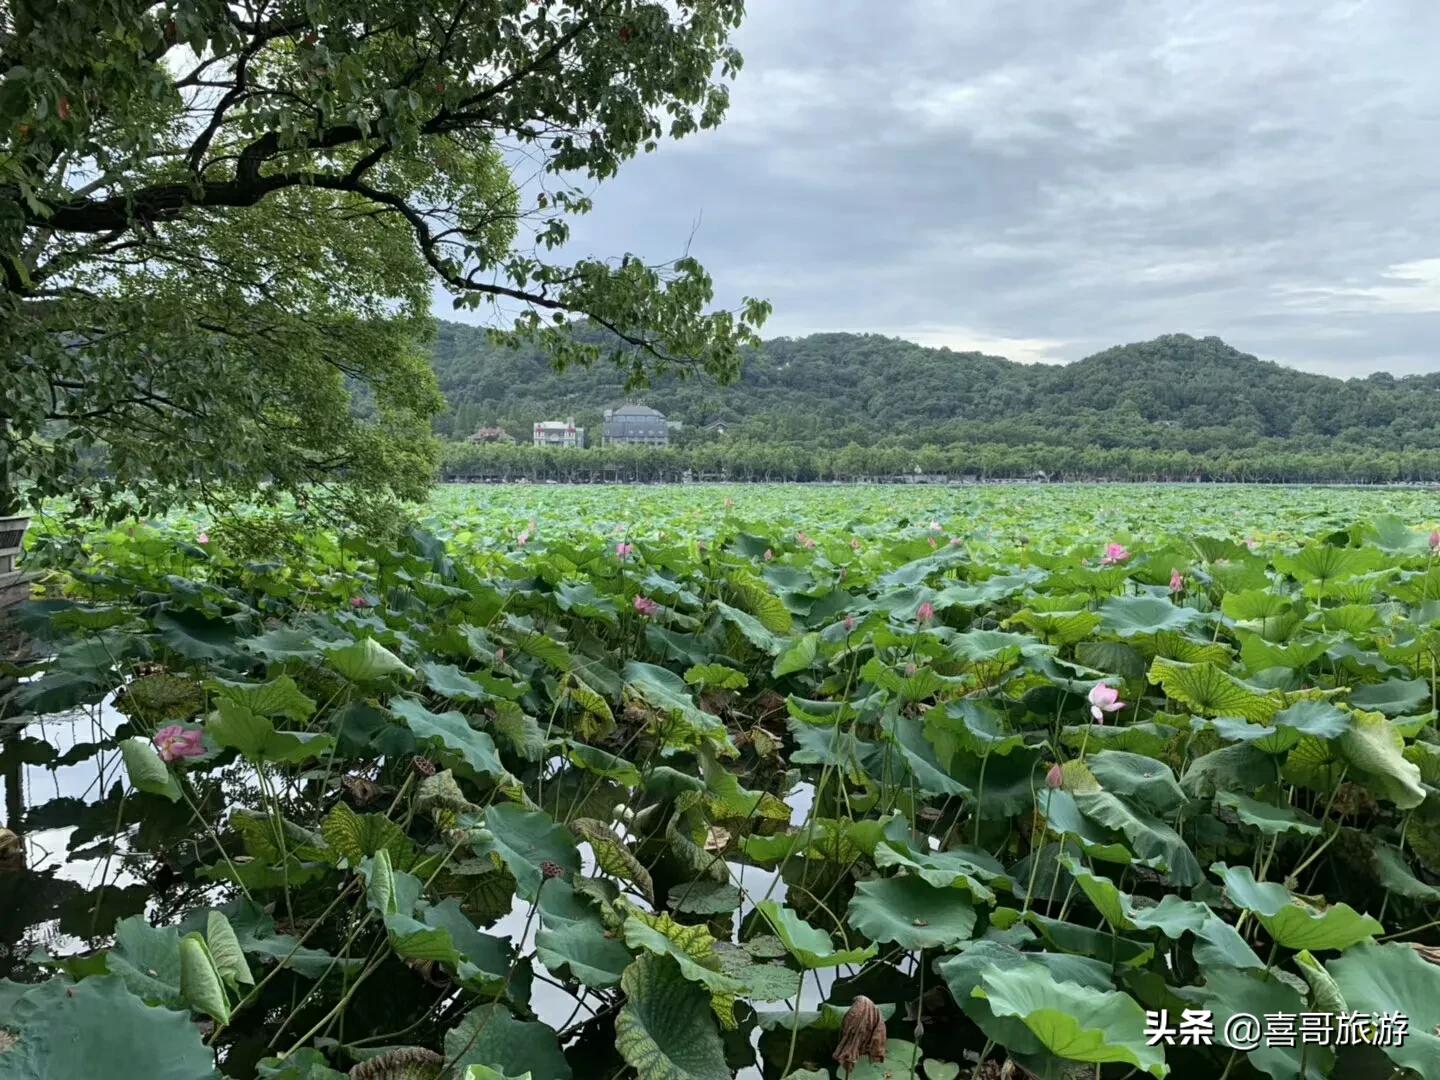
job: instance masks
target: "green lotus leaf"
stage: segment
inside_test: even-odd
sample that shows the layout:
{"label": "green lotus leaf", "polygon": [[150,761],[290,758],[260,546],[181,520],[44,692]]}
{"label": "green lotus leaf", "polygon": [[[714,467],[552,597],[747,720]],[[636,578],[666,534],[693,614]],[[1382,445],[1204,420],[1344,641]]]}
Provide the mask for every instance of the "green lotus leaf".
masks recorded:
{"label": "green lotus leaf", "polygon": [[333,671],[352,682],[361,684],[378,682],[394,677],[400,677],[408,680],[416,678],[416,671],[401,660],[393,653],[372,638],[362,638],[344,645],[325,647],[323,651],[328,665]]}
{"label": "green lotus leaf", "polygon": [[1345,757],[1364,780],[1376,793],[1392,802],[1401,809],[1412,809],[1425,800],[1426,790],[1421,781],[1419,766],[1403,757],[1404,740],[1386,719],[1377,713],[1358,713],[1353,716],[1353,726],[1340,738],[1340,747]]}
{"label": "green lotus leaf", "polygon": [[850,925],[874,942],[893,943],[908,950],[950,947],[970,937],[976,922],[975,910],[960,889],[937,887],[918,877],[909,875],[860,881],[851,901],[847,918]]}
{"label": "green lotus leaf", "polygon": [[1186,631],[1205,619],[1203,613],[1194,608],[1178,606],[1165,598],[1141,595],[1130,597],[1110,597],[1100,605],[1101,626],[1107,631],[1123,638],[1158,633],[1162,631]]}
{"label": "green lotus leaf", "polygon": [[1440,967],[1422,958],[1416,950],[1404,943],[1359,944],[1341,956],[1326,962],[1325,967],[1349,1009],[1374,1014],[1400,1014],[1408,1019],[1408,1030],[1404,1039],[1381,1048],[1395,1064],[1423,1077],[1440,1076],[1440,979]]}
{"label": "green lotus leaf", "polygon": [[316,702],[301,692],[291,676],[284,675],[263,683],[243,683],[213,677],[207,685],[219,696],[262,716],[273,719],[282,718],[302,724],[315,713]]}
{"label": "green lotus leaf", "polygon": [[172,802],[180,801],[182,793],[177,782],[149,739],[133,737],[121,741],[120,748],[128,777],[133,787],[140,791],[163,796]]}
{"label": "green lotus leaf", "polygon": [[619,985],[623,973],[634,958],[623,942],[609,933],[600,913],[589,899],[576,892],[571,884],[559,878],[545,880],[540,890],[538,907],[540,926],[536,936],[537,955],[547,968],[562,977],[568,974],[588,986],[605,988]]}
{"label": "green lotus leaf", "polygon": [[93,1076],[99,1067],[108,1080],[205,1080],[218,1076],[212,1052],[204,1046],[200,1032],[187,1013],[146,1004],[129,992],[119,976],[99,976],[72,983],[58,977],[31,989],[15,1003],[4,1024],[15,1033],[15,1046],[0,1054],[0,1080],[52,1080]]}
{"label": "green lotus leaf", "polygon": [[1228,896],[1235,904],[1252,912],[1277,942],[1286,948],[1316,950],[1344,950],[1384,931],[1381,924],[1369,916],[1360,914],[1343,902],[1320,909],[1294,896],[1282,885],[1270,882],[1257,882],[1248,867],[1230,867],[1218,862],[1210,869],[1223,879]]}
{"label": "green lotus leaf", "polygon": [[579,854],[571,833],[542,811],[531,811],[512,804],[492,804],[486,809],[485,820],[490,836],[480,847],[498,854],[515,878],[518,892],[522,899],[535,901],[545,876],[545,864],[549,863],[568,873],[578,873],[580,866]]}
{"label": "green lotus leaf", "polygon": [[506,1076],[521,1076],[528,1073],[536,1080],[571,1080],[571,1069],[562,1052],[554,1029],[542,1022],[517,1020],[506,1006],[499,1004],[483,1004],[471,1011],[444,1036],[444,1056],[454,1070],[464,1070],[473,1065],[484,1065]]}
{"label": "green lotus leaf", "polygon": [[757,908],[793,957],[807,969],[825,968],[862,963],[874,956],[878,950],[874,944],[861,949],[848,948],[836,949],[832,938],[828,933],[809,924],[793,911],[774,901],[759,902]]}
{"label": "green lotus leaf", "polygon": [[643,955],[626,969],[621,984],[626,1000],[615,1021],[615,1046],[640,1080],[729,1080],[731,1075],[705,990],[684,977],[675,959],[670,956]]}
{"label": "green lotus leaf", "polygon": [[419,742],[435,744],[454,755],[477,774],[502,780],[509,775],[489,734],[472,727],[464,715],[453,710],[440,714],[433,713],[416,698],[402,697],[390,701],[390,711],[406,723]]}
{"label": "green lotus leaf", "polygon": [[1057,981],[1044,966],[1029,963],[1006,970],[992,969],[984,973],[973,994],[985,998],[996,1017],[1017,1017],[1044,1047],[1058,1057],[1081,1062],[1128,1064],[1159,1079],[1169,1073],[1162,1047],[1148,1045],[1145,1035],[1145,1011],[1129,995],[1115,991],[1101,991],[1073,983]]}
{"label": "green lotus leaf", "polygon": [[1268,837],[1292,832],[1304,836],[1315,836],[1321,833],[1320,825],[1309,817],[1289,806],[1281,806],[1256,800],[1237,792],[1221,792],[1216,794],[1216,803],[1232,810],[1243,824],[1255,828]]}

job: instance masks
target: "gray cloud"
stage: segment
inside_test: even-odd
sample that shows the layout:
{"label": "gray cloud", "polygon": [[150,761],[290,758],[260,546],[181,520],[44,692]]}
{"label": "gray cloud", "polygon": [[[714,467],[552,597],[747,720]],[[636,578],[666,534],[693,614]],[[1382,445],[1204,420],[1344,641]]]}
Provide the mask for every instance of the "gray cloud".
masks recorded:
{"label": "gray cloud", "polygon": [[746,57],[727,124],[634,161],[596,192],[596,211],[576,224],[570,254],[672,256],[688,245],[714,275],[726,303],[746,294],[768,296],[777,308],[766,333],[868,330],[1031,360],[1072,360],[1109,345],[1176,331],[1215,335],[1263,357],[1336,375],[1435,370],[1440,319],[1440,66],[1434,62],[1440,7],[1417,0],[1148,0],[1047,3],[1040,0],[754,0],[738,42]]}

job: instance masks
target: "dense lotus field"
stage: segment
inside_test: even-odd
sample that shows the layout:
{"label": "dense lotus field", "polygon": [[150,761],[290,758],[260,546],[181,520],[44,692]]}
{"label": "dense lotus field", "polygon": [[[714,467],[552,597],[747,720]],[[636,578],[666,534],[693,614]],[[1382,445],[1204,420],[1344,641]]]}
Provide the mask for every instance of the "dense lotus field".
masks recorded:
{"label": "dense lotus field", "polygon": [[1440,736],[1434,723],[1440,612],[1440,497],[1428,492],[1118,486],[968,488],[514,488],[448,489],[389,541],[309,531],[280,519],[187,518],[71,533],[38,521],[27,565],[44,573],[37,599],[17,614],[37,653],[0,709],[7,832],[0,833],[0,1078],[519,1078],[925,1077],[1440,1077]]}

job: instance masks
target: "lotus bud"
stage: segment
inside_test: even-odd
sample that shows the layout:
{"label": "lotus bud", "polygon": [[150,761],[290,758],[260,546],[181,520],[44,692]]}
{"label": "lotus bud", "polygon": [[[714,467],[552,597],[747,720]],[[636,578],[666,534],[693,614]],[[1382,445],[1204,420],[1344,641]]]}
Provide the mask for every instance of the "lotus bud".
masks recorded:
{"label": "lotus bud", "polygon": [[1062,766],[1058,762],[1051,765],[1046,775],[1046,785],[1049,789],[1054,790],[1062,788],[1064,783],[1064,774]]}

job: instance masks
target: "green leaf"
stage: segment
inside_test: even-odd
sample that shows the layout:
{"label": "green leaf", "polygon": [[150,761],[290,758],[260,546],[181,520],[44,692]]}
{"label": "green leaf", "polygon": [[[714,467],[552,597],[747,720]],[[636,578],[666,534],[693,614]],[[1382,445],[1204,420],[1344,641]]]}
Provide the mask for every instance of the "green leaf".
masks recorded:
{"label": "green leaf", "polygon": [[491,836],[486,847],[499,855],[516,880],[518,894],[524,900],[536,900],[544,877],[544,864],[549,862],[572,874],[580,870],[580,858],[572,835],[543,811],[528,811],[513,804],[493,804],[486,808],[485,822]]}
{"label": "green leaf", "polygon": [[1402,716],[1416,711],[1430,699],[1430,683],[1425,679],[1406,680],[1400,679],[1391,679],[1377,684],[1368,684],[1357,687],[1350,693],[1350,703],[1359,708],[1383,713],[1387,716]]}
{"label": "green leaf", "polygon": [[183,797],[179,785],[149,739],[138,737],[121,740],[120,747],[128,778],[137,790],[163,796],[173,803]]}
{"label": "green leaf", "polygon": [[1256,881],[1248,867],[1230,867],[1218,862],[1210,869],[1224,880],[1227,894],[1235,904],[1253,912],[1272,937],[1282,946],[1294,949],[1323,950],[1327,949],[1344,950],[1384,931],[1381,924],[1369,916],[1360,914],[1342,902],[1321,910],[1294,896],[1281,884]]}
{"label": "green leaf", "polygon": [[1204,618],[1201,612],[1193,608],[1177,606],[1166,598],[1143,595],[1131,597],[1110,597],[1100,605],[1101,627],[1123,638],[1144,634],[1154,634],[1164,631],[1186,631]]}
{"label": "green leaf", "polygon": [[419,664],[417,668],[429,689],[440,696],[456,700],[479,702],[491,701],[495,698],[486,688],[452,664],[442,664],[426,661]]}
{"label": "green leaf", "polygon": [[218,701],[218,709],[205,722],[205,731],[219,746],[236,748],[249,762],[266,762],[298,763],[322,756],[333,745],[330,736],[275,730],[271,720],[227,699]]}
{"label": "green leaf", "polygon": [[599,869],[617,878],[634,883],[650,902],[654,903],[654,886],[649,872],[630,849],[606,823],[591,818],[578,818],[570,822],[570,828],[591,845]]}
{"label": "green leaf", "polygon": [[208,684],[218,695],[262,716],[273,718],[284,718],[299,723],[306,722],[315,711],[316,704],[312,699],[303,694],[290,676],[284,675],[276,679],[257,684],[235,682],[213,677]]}
{"label": "green leaf", "polygon": [[540,927],[535,939],[538,958],[549,970],[563,978],[567,973],[587,986],[604,989],[618,985],[633,956],[623,943],[609,933],[600,913],[591,901],[574,890],[570,883],[558,878],[544,880],[539,896]]}
{"label": "green leaf", "polygon": [[[1283,980],[1270,974],[1221,967],[1206,971],[1203,987],[1183,990],[1184,997],[1209,1010],[1213,1015],[1216,1044],[1229,1047],[1223,1036],[1225,1024],[1234,1015],[1243,1012],[1262,1019],[1269,1015],[1305,1012],[1305,1000],[1289,979]],[[1269,1045],[1264,1041],[1246,1053],[1254,1069],[1284,1080],[1323,1080],[1331,1075],[1335,1055],[1328,1047],[1302,1044],[1294,1046]]]}
{"label": "green leaf", "polygon": [[1216,797],[1217,804],[1230,808],[1243,824],[1257,829],[1267,837],[1293,832],[1303,836],[1316,836],[1322,832],[1319,824],[1291,807],[1259,802],[1237,792],[1220,792]]}
{"label": "green leaf", "polygon": [[388,851],[392,862],[407,857],[411,849],[410,842],[401,828],[380,813],[358,815],[346,804],[342,802],[336,805],[321,823],[321,833],[327,845],[351,867],[357,867],[365,857],[372,856],[382,849]]}
{"label": "green leaf", "polygon": [[1377,879],[1384,888],[1391,892],[1404,897],[1425,902],[1440,900],[1440,888],[1426,883],[1418,879],[1407,863],[1401,851],[1389,845],[1372,840],[1371,856]]}
{"label": "green leaf", "polygon": [[684,681],[689,684],[712,688],[739,690],[749,685],[749,680],[742,672],[723,664],[713,663],[692,666],[684,673]]}
{"label": "green leaf", "polygon": [[1057,982],[1041,964],[1027,964],[1007,970],[986,971],[973,993],[986,999],[996,1016],[1018,1018],[1049,1051],[1062,1058],[1090,1063],[1124,1063],[1161,1079],[1169,1072],[1162,1047],[1146,1045],[1144,1010],[1128,995],[1114,991],[1100,991],[1068,982]]}
{"label": "green leaf", "polygon": [[1236,716],[1260,723],[1269,722],[1281,705],[1278,695],[1260,692],[1242,683],[1213,663],[1199,663],[1189,664],[1157,657],[1152,663],[1148,677],[1150,682],[1159,684],[1170,698],[1205,716]]}
{"label": "green leaf", "polygon": [[226,620],[209,618],[195,610],[183,609],[174,611],[163,611],[154,617],[153,624],[165,646],[189,660],[203,663],[229,660],[239,656],[234,625]]}
{"label": "green leaf", "polygon": [[544,1023],[517,1020],[505,1005],[487,1003],[471,1011],[444,1038],[444,1053],[452,1068],[458,1071],[473,1065],[485,1065],[507,1076],[522,1076],[528,1073],[536,1080],[570,1080],[571,1070],[560,1048],[555,1030]]}
{"label": "green leaf", "polygon": [[1159,859],[1163,863],[1167,879],[1177,886],[1197,885],[1204,879],[1198,861],[1178,833],[1161,819],[1130,807],[1110,791],[1090,793],[1078,792],[1074,795],[1075,803],[1086,817],[1123,835],[1132,851],[1143,859]]}
{"label": "green leaf", "polygon": [[892,943],[911,951],[942,947],[949,948],[970,937],[975,925],[976,913],[961,891],[953,888],[939,888],[914,875],[867,880],[859,883],[850,904],[847,919],[852,926],[874,942]]}
{"label": "green leaf", "polygon": [[1425,800],[1426,790],[1421,780],[1419,767],[1403,757],[1404,740],[1385,718],[1376,713],[1356,713],[1352,719],[1352,727],[1340,738],[1340,747],[1345,756],[1371,789],[1403,810],[1413,809]]}
{"label": "green leaf", "polygon": [[402,697],[391,700],[389,707],[392,713],[406,723],[420,742],[436,745],[456,756],[478,774],[496,779],[503,779],[509,775],[490,736],[473,728],[463,714],[452,710],[439,715],[430,711],[416,698]]}
{"label": "green leaf", "polygon": [[672,886],[668,898],[670,907],[677,912],[702,915],[715,915],[736,911],[741,905],[741,894],[739,889],[731,883],[702,878]]}
{"label": "green leaf", "polygon": [[1440,967],[1426,961],[1411,946],[1401,943],[1358,945],[1326,963],[1326,969],[1341,993],[1349,1009],[1369,1013],[1398,1013],[1408,1018],[1408,1035],[1397,1045],[1384,1046],[1383,1050],[1395,1064],[1413,1070],[1420,1077],[1440,1077]]}
{"label": "green leaf", "polygon": [[914,851],[894,841],[887,841],[877,845],[873,856],[876,866],[883,869],[892,866],[901,867],[933,886],[941,888],[960,886],[977,902],[990,903],[995,899],[994,887],[1013,888],[1014,883],[999,862],[983,850],[966,847],[953,848],[943,851]]}
{"label": "green leaf", "polygon": [[253,985],[254,981],[235,932],[226,916],[218,910],[212,910],[207,913],[205,938],[214,966],[224,980],[233,987],[241,985]]}
{"label": "green leaf", "polygon": [[181,938],[179,946],[181,996],[192,1009],[205,1013],[221,1024],[228,1024],[230,1016],[229,1002],[220,975],[203,937],[197,933],[190,933]]}
{"label": "green leaf", "polygon": [[759,902],[756,908],[770,925],[792,956],[807,969],[834,967],[847,964],[858,964],[867,961],[877,953],[877,946],[871,945],[861,949],[844,948],[837,951],[830,935],[823,930],[813,927],[793,911],[774,901]]}
{"label": "green leaf", "polygon": [[200,1032],[188,1014],[160,1007],[148,1007],[127,990],[121,977],[100,975],[72,984],[56,977],[24,994],[5,1019],[5,1026],[16,1033],[15,1047],[0,1054],[0,1080],[55,1080],[96,1076],[99,1068],[107,1080],[200,1080],[217,1076],[212,1053],[203,1044]]}
{"label": "green leaf", "polygon": [[141,914],[118,921],[115,927],[115,943],[106,954],[106,967],[109,972],[122,978],[130,992],[148,1003],[176,1007],[181,1006],[180,977],[179,933],[174,926],[152,927]]}
{"label": "green leaf", "polygon": [[354,683],[369,683],[381,681],[391,677],[416,678],[416,671],[407,665],[394,654],[372,638],[363,638],[349,644],[337,647],[331,646],[324,649],[327,665],[341,676]]}
{"label": "green leaf", "polygon": [[684,978],[676,961],[668,956],[643,955],[627,968],[620,984],[627,1000],[615,1021],[616,1048],[641,1080],[730,1080],[730,1073],[704,990]]}
{"label": "green leaf", "polygon": [[803,636],[777,656],[772,666],[772,678],[780,678],[793,673],[806,670],[813,666],[818,656],[820,638],[818,633],[810,632]]}
{"label": "green leaf", "polygon": [[666,913],[655,915],[633,910],[624,925],[624,938],[627,946],[674,959],[682,975],[688,980],[705,987],[710,996],[711,1007],[726,1029],[736,1028],[733,1010],[735,1001],[745,988],[744,984],[723,973],[719,959],[715,952],[715,939],[703,925],[689,925],[678,923]]}

